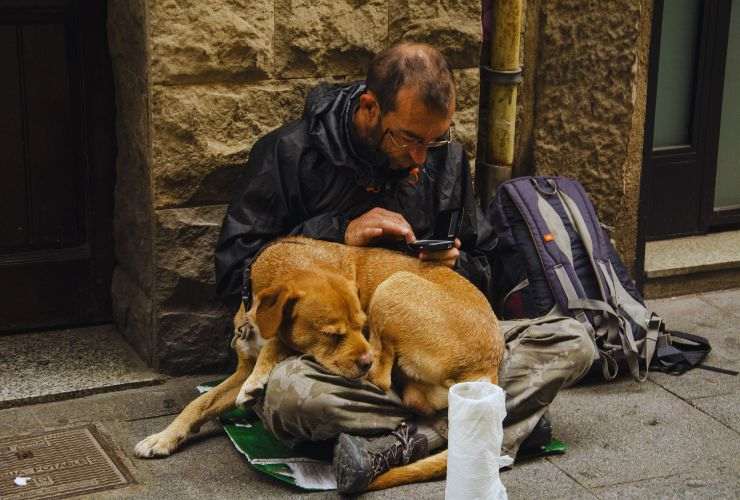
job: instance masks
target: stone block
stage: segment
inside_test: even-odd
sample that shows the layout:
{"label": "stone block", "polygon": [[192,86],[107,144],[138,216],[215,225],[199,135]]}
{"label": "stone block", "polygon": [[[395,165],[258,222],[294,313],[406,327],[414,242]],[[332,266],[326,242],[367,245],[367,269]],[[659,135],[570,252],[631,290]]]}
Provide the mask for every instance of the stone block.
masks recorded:
{"label": "stone block", "polygon": [[218,205],[190,208],[157,210],[156,270],[156,300],[160,311],[184,310],[193,311],[206,310],[218,307],[219,303],[215,296],[214,252],[226,206]]}
{"label": "stone block", "polygon": [[482,36],[481,27],[481,2],[470,0],[435,0],[430,2],[421,0],[401,0],[389,2],[389,29],[388,38],[389,44],[404,40],[428,43],[442,51],[447,57],[454,68],[464,68],[479,67]]}
{"label": "stone block", "polygon": [[371,58],[385,47],[388,36],[388,8],[386,0],[275,0],[275,44],[276,74],[282,78],[296,78],[312,76],[355,75],[362,77]]}
{"label": "stone block", "polygon": [[230,347],[230,340],[233,334],[232,313],[224,308],[195,312],[165,312],[158,315],[157,322],[157,368],[165,373],[180,374],[214,371],[222,372],[232,368],[234,356]]}
{"label": "stone block", "polygon": [[455,138],[464,145],[465,150],[471,160],[475,159],[477,144],[478,120],[479,84],[479,71],[476,67],[471,69],[454,70],[454,76],[456,83],[457,95],[456,104],[457,108],[454,116],[455,132]]}
{"label": "stone block", "polygon": [[588,191],[605,223],[620,226],[618,216],[625,211],[624,178],[635,105],[635,81],[638,64],[638,42],[641,26],[640,3],[627,0],[619,0],[612,2],[542,2],[542,18],[535,112],[534,157],[538,174],[556,174],[578,178]]}
{"label": "stone block", "polygon": [[274,21],[272,0],[220,0],[205,2],[194,0],[158,0],[150,3],[151,63],[152,78],[155,83],[171,83],[241,81],[248,81],[265,78],[270,74],[273,64],[273,47]]}
{"label": "stone block", "polygon": [[118,330],[148,365],[152,366],[153,354],[153,343],[152,338],[154,326],[153,321],[153,300],[120,265],[114,269],[111,292],[113,318]]}
{"label": "stone block", "polygon": [[140,78],[146,78],[149,72],[148,59],[148,34],[146,30],[146,0],[110,0],[108,4],[107,23],[107,30],[110,55],[114,68],[114,76],[119,76],[123,73],[130,75],[136,75]]}
{"label": "stone block", "polygon": [[286,82],[273,82],[257,85],[215,86],[154,86],[152,107],[152,171],[155,195],[154,206],[158,209],[187,205],[199,205],[225,203],[229,201],[239,170],[246,162],[251,147],[259,137],[302,114],[305,92],[314,81],[294,80]]}
{"label": "stone block", "polygon": [[148,290],[152,271],[151,238],[152,217],[151,174],[149,162],[149,96],[147,46],[145,27],[145,2],[113,0],[109,3],[108,22],[108,35],[114,74],[116,109],[116,126],[117,144],[114,227],[115,254],[118,265],[122,266],[139,288]]}

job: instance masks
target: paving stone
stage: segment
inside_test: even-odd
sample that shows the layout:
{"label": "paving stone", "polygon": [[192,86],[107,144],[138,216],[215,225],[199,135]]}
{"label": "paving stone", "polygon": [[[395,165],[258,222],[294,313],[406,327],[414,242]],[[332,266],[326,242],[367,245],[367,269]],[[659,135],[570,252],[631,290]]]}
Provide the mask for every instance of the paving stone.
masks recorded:
{"label": "paving stone", "polygon": [[596,489],[595,492],[598,497],[605,500],[612,499],[639,498],[701,499],[736,499],[740,497],[740,472],[729,467],[718,467],[715,471],[696,473],[689,473],[657,478],[648,480]]}
{"label": "paving stone", "polygon": [[545,498],[549,500],[556,499],[595,499],[594,495],[547,460],[540,458],[535,458],[517,464],[509,471],[501,472],[502,481],[507,490],[508,497],[512,499],[532,499]]}
{"label": "paving stone", "polygon": [[[729,315],[723,310],[708,303],[697,296],[673,298],[648,301],[649,307],[663,317],[669,330],[677,330],[704,336],[711,342],[712,350],[707,359],[705,364],[733,370],[740,370],[740,329],[737,325],[737,319]],[[740,390],[740,378],[701,369],[695,369],[680,376],[676,376],[659,373],[652,373],[649,378],[683,399],[692,399],[729,394]]]}
{"label": "paving stone", "polygon": [[9,408],[0,410],[0,438],[41,430],[42,424],[36,418],[33,407],[21,407],[19,408]]}
{"label": "paving stone", "polygon": [[[129,422],[113,422],[108,425],[113,439],[118,446],[123,449],[131,466],[131,473],[146,493],[142,495],[142,488],[122,492],[133,498],[277,498],[291,497],[297,491],[289,486],[273,480],[254,470],[234,447],[218,425],[214,421],[204,425],[199,435],[188,443],[178,452],[167,458],[148,460],[133,458],[133,449],[136,443],[147,436],[165,428],[172,419],[170,416]],[[179,483],[177,494],[170,493],[170,485]]]}
{"label": "paving stone", "polygon": [[[730,314],[740,317],[740,289],[733,289],[714,292],[708,292],[699,295],[699,298],[721,309]],[[740,336],[740,330],[737,330],[738,336]]]}
{"label": "paving stone", "polygon": [[198,375],[200,376],[178,378],[156,387],[134,389],[112,393],[95,395],[86,398],[50,403],[39,408],[35,413],[36,419],[47,428],[110,420],[119,420],[123,421],[150,418],[177,414],[198,395],[194,387],[203,382],[223,378],[225,375]]}
{"label": "paving stone", "polygon": [[720,396],[697,399],[692,401],[692,404],[734,430],[740,433],[740,397],[737,391],[726,395]]}
{"label": "paving stone", "polygon": [[725,466],[740,468],[740,440],[736,433],[653,383],[638,384],[630,379],[611,383],[577,387],[564,391],[553,403],[551,414],[556,435],[570,446],[568,454],[548,459],[575,480],[589,488],[594,488],[696,471],[710,470],[714,467]]}

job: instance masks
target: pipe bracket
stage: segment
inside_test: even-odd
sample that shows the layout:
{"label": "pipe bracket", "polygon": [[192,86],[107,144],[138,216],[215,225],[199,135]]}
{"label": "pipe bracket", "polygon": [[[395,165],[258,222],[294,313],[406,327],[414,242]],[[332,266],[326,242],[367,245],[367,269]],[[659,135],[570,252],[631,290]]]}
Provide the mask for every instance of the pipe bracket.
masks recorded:
{"label": "pipe bracket", "polygon": [[481,65],[480,68],[481,79],[493,84],[504,85],[517,85],[523,81],[522,72],[522,68],[520,67],[514,70],[498,70],[486,65]]}

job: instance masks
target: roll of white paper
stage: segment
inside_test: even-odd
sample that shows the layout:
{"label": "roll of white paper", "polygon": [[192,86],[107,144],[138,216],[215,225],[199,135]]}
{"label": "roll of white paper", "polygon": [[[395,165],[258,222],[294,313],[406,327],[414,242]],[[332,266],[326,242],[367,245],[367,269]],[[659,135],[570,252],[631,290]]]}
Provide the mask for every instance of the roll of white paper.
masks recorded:
{"label": "roll of white paper", "polygon": [[506,414],[505,403],[505,393],[500,387],[489,382],[480,381],[455,384],[449,389],[448,430],[448,457],[446,490],[445,499],[456,500],[507,499],[506,490],[500,479],[499,468],[511,464],[513,460],[507,456],[501,457],[501,448],[503,437],[502,423]]}

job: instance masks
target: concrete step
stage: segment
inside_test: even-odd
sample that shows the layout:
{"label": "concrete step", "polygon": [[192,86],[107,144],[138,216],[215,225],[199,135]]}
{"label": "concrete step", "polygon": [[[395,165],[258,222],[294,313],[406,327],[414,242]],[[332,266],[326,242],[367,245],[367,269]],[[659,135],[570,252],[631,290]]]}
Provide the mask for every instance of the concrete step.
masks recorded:
{"label": "concrete step", "polygon": [[740,287],[740,231],[727,231],[725,232],[650,242],[646,243],[645,270],[647,278],[644,291],[647,298],[658,298],[727,289]]}
{"label": "concrete step", "polygon": [[150,370],[127,343],[120,336],[112,324],[52,331],[5,335],[0,336],[0,378],[3,382],[0,386],[0,408],[78,397],[96,393],[161,383],[166,377]]}

